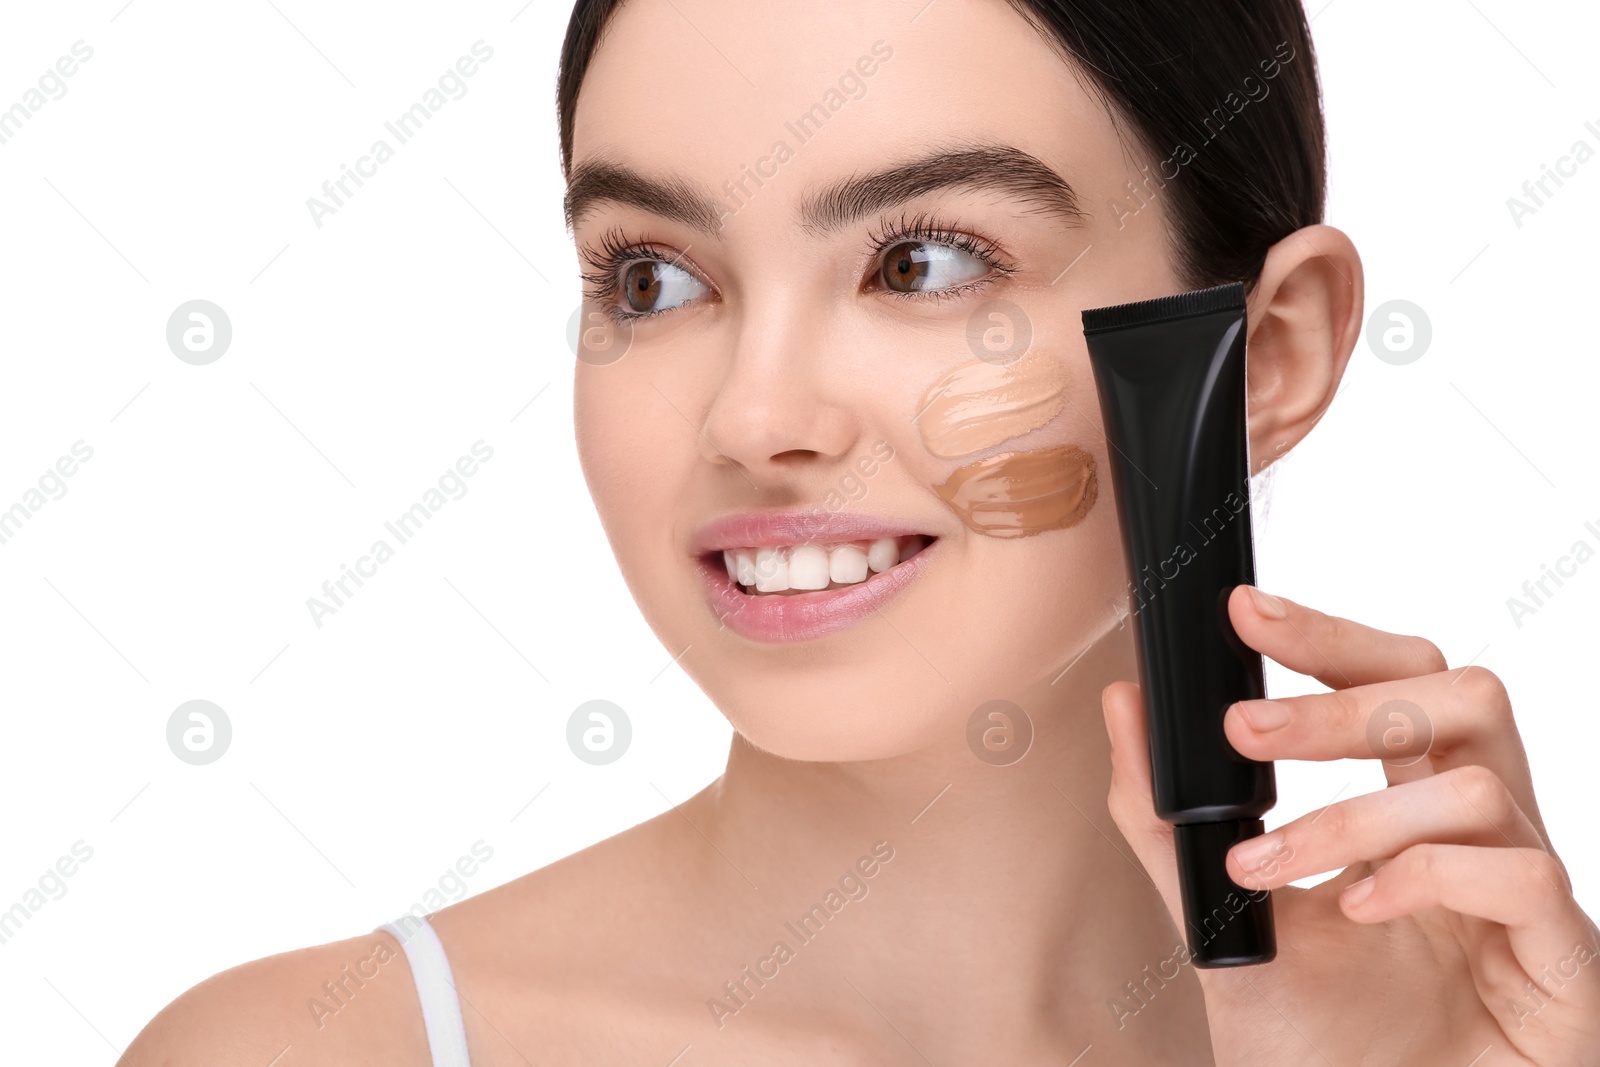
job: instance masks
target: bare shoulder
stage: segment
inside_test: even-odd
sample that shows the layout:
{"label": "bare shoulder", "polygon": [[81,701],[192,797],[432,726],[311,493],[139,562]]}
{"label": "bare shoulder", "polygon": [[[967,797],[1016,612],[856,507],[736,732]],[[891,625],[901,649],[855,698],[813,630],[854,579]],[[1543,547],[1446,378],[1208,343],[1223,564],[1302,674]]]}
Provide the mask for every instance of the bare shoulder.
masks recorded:
{"label": "bare shoulder", "polygon": [[[719,876],[738,894],[749,888],[677,812],[668,812],[590,847],[426,916],[445,949],[474,1064],[489,1067],[537,1062],[540,1056],[607,1062],[670,1061],[685,1045],[680,1033],[705,1027],[704,991],[719,988],[725,953],[712,953],[713,966],[702,970],[708,945],[726,925]],[[387,932],[376,932],[258,959],[219,973],[185,992],[150,1020],[116,1067],[295,1067],[379,1063],[396,1067],[430,1067],[431,1057],[415,983],[404,951]],[[710,868],[712,879],[696,877],[698,868]]]}
{"label": "bare shoulder", "polygon": [[371,1062],[407,1067],[428,1067],[430,1057],[417,994],[404,952],[389,933],[376,931],[355,937],[257,959],[220,972],[182,993],[150,1020],[121,1057],[116,1067],[306,1067]]}
{"label": "bare shoulder", "polygon": [[765,937],[768,923],[751,934],[733,904],[748,902],[751,886],[690,822],[698,813],[673,810],[428,916],[449,958],[474,1066],[521,1067],[530,1062],[670,1062],[695,1040],[697,1062],[710,1063],[702,1049],[704,1033],[717,1030],[705,1002],[727,978],[722,972],[754,937]]}

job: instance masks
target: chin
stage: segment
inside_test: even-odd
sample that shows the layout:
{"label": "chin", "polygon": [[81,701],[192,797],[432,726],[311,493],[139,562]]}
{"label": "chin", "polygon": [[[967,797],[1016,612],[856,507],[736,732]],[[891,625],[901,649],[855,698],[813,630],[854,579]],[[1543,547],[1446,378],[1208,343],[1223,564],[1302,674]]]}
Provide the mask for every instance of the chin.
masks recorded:
{"label": "chin", "polygon": [[889,670],[866,654],[848,655],[834,649],[830,657],[779,666],[738,661],[739,653],[722,649],[686,667],[690,675],[744,739],[760,750],[785,759],[814,762],[839,762],[890,759],[943,743],[960,743],[964,717],[972,711],[952,695],[951,687],[918,661],[932,684],[906,684],[907,664],[895,663]]}
{"label": "chin", "polygon": [[726,713],[733,727],[753,746],[784,759],[809,762],[852,762],[892,759],[959,738],[963,715],[953,707],[902,706],[874,701],[844,704],[835,699],[833,707],[822,712],[787,700],[782,706],[742,707]]}
{"label": "chin", "polygon": [[[1016,697],[1018,693],[994,691],[996,679],[1046,673],[1047,667],[1024,675],[1020,663],[985,658],[984,648],[968,648],[962,657],[930,655],[940,666],[938,674],[889,630],[903,656],[875,653],[841,654],[836,648],[830,657],[777,669],[732,663],[732,656],[722,652],[714,666],[701,661],[694,678],[740,734],[756,748],[785,759],[816,762],[850,762],[889,759],[942,749],[965,755],[967,721],[977,707],[993,699]],[[951,665],[967,665],[969,676],[954,674]],[[994,663],[996,670],[973,671],[974,665]]]}

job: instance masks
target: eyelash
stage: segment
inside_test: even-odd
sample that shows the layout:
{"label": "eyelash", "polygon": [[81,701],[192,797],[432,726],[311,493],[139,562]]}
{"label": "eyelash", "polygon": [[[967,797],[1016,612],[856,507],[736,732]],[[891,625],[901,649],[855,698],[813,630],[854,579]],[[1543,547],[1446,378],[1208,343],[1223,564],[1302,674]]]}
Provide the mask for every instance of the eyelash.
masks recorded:
{"label": "eyelash", "polygon": [[[996,280],[995,275],[1004,276],[1014,272],[997,244],[960,230],[927,211],[908,218],[903,214],[895,222],[883,216],[868,237],[874,248],[869,258],[874,264],[893,245],[915,241],[948,246],[967,253],[988,265],[994,274],[941,289],[904,292],[884,288],[880,290],[893,298],[938,302],[988,285]],[[582,272],[585,298],[601,305],[613,322],[630,323],[678,309],[667,308],[646,312],[623,312],[614,299],[621,293],[616,277],[624,267],[643,260],[672,264],[683,257],[669,253],[647,239],[629,243],[620,227],[613,227],[602,236],[599,246],[585,245],[583,251],[584,258],[595,265],[595,270]]]}
{"label": "eyelash", "polygon": [[996,280],[994,275],[1007,276],[1016,270],[1005,259],[998,245],[983,238],[961,231],[929,212],[921,212],[909,219],[903,214],[893,224],[886,218],[880,219],[876,229],[868,234],[874,249],[870,260],[876,265],[885,251],[897,244],[909,242],[923,242],[953,247],[971,255],[989,266],[994,273],[941,289],[904,292],[883,288],[881,292],[898,299],[927,300],[936,303],[991,284]]}
{"label": "eyelash", "polygon": [[620,293],[617,277],[623,267],[640,260],[652,260],[664,263],[673,263],[682,256],[668,254],[648,240],[628,244],[620,227],[613,227],[602,236],[600,247],[584,246],[583,257],[596,265],[596,270],[582,272],[585,298],[602,305],[608,317],[619,323],[633,322],[663,313],[666,309],[642,313],[621,311],[616,305],[616,298]]}

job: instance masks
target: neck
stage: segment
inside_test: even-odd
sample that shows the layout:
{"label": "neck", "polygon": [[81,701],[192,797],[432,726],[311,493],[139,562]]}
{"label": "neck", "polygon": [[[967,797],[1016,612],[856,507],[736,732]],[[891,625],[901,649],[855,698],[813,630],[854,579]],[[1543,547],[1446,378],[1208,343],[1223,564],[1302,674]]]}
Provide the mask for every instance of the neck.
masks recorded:
{"label": "neck", "polygon": [[[1100,691],[1110,680],[1135,677],[1131,627],[1111,630],[1063,674],[1005,697],[1026,711],[1035,736],[1023,757],[1004,766],[985,763],[968,747],[964,722],[949,724],[950,742],[894,759],[848,763],[793,762],[756,749],[736,734],[725,775],[691,802],[695,820],[739,873],[725,872],[736,907],[757,912],[795,953],[827,962],[811,970],[836,1003],[844,975],[872,1006],[909,1033],[968,1035],[976,1043],[964,1060],[992,1060],[998,1035],[1036,1049],[1044,1042],[1071,1058],[1093,1040],[1118,1045],[1124,1053],[1163,1044],[1179,1031],[1204,1050],[1204,1015],[1197,983],[1168,962],[1165,982],[1150,977],[1182,941],[1166,908],[1106,809],[1111,757],[1100,708]],[[970,1024],[952,1027],[952,1011]]]}

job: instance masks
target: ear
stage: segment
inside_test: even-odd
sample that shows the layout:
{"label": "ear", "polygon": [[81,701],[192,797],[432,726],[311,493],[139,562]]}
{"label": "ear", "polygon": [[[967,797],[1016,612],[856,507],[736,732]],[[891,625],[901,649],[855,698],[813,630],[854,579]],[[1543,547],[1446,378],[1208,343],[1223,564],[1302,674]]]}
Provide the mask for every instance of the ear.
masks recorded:
{"label": "ear", "polygon": [[1299,229],[1268,250],[1260,277],[1248,299],[1248,413],[1253,474],[1259,472],[1295,446],[1325,413],[1336,392],[1361,330],[1364,286],[1361,258],[1348,236],[1336,228],[1319,224]]}

